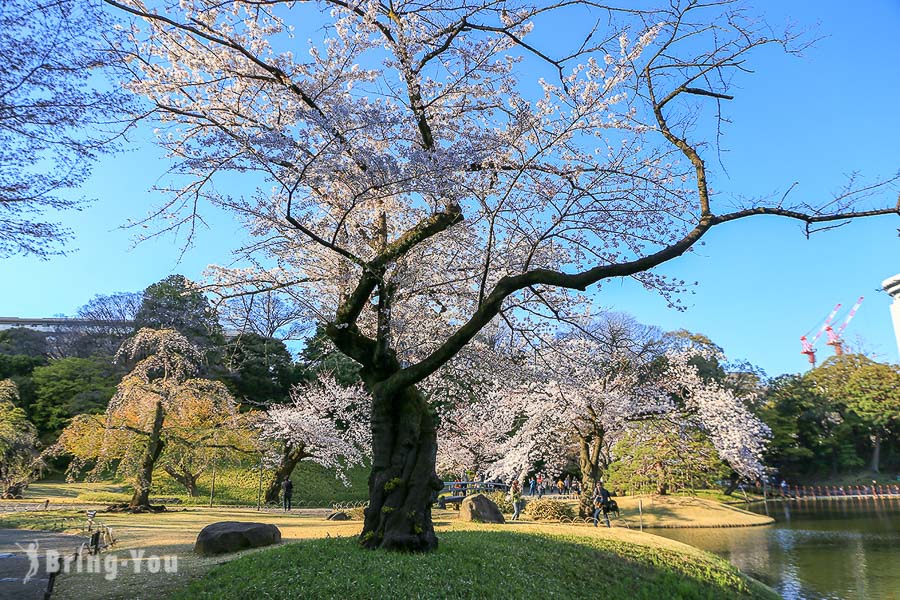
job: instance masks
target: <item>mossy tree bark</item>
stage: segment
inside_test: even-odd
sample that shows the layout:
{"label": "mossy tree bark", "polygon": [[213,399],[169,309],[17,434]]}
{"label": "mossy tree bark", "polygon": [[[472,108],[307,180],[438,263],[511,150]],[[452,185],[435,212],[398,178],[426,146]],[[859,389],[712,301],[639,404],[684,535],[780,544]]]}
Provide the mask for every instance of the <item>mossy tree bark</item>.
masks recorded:
{"label": "mossy tree bark", "polygon": [[438,547],[430,509],[436,493],[444,485],[435,472],[437,442],[434,413],[420,392],[413,386],[394,394],[374,396],[372,420],[373,444],[373,465],[369,480],[369,504],[365,511],[365,520],[360,542],[364,547],[419,552],[430,551]]}
{"label": "mossy tree bark", "polygon": [[594,490],[600,479],[604,465],[602,463],[602,448],[603,436],[598,434],[589,438],[582,436],[579,441],[579,465],[582,476],[579,506],[579,516],[583,518],[593,515],[593,502]]}

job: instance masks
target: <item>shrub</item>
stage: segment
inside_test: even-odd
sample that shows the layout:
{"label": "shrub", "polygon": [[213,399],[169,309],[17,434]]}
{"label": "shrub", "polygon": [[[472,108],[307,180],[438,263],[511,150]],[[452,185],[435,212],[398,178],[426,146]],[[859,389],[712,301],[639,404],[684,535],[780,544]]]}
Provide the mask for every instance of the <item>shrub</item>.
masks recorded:
{"label": "shrub", "polygon": [[571,506],[564,501],[547,499],[537,499],[529,501],[525,508],[524,512],[525,516],[535,520],[549,520],[558,521],[563,518],[573,519],[575,514]]}
{"label": "shrub", "polygon": [[361,521],[365,519],[364,512],[367,505],[363,505],[343,510],[352,520],[359,520]]}
{"label": "shrub", "polygon": [[513,511],[512,501],[508,497],[507,493],[500,491],[495,491],[488,494],[485,494],[487,498],[494,502],[502,513],[512,513]]}

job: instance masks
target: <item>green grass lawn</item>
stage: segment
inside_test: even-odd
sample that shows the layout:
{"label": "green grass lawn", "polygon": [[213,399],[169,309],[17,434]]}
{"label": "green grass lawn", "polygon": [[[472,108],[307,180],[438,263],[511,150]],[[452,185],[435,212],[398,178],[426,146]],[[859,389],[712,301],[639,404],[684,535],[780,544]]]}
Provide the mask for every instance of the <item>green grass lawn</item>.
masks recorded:
{"label": "green grass lawn", "polygon": [[632,600],[757,598],[772,599],[779,597],[763,585],[744,576],[726,560],[682,546],[647,543],[647,533],[633,541],[595,535],[554,534],[541,529],[512,531],[487,528],[479,530],[442,532],[438,551],[423,556],[361,550],[354,538],[330,538],[304,541],[247,555],[217,567],[172,596],[179,599],[332,598],[348,599],[391,598],[579,598],[602,597]]}
{"label": "green grass lawn", "polygon": [[[269,586],[278,578],[291,588],[326,578],[331,582],[320,592],[296,592],[285,597],[331,597],[332,593],[350,597],[397,597],[375,592],[402,579],[401,586],[410,586],[412,597],[483,597],[498,569],[506,573],[497,581],[513,590],[535,589],[535,569],[540,569],[560,591],[555,597],[584,598],[587,587],[601,585],[616,590],[630,590],[635,597],[651,597],[649,590],[661,590],[659,598],[772,597],[751,591],[752,582],[741,577],[729,563],[672,540],[626,528],[623,520],[614,520],[613,528],[525,520],[494,526],[459,521],[456,510],[434,510],[434,519],[441,545],[435,555],[413,557],[358,551],[353,541],[363,525],[360,521],[335,522],[325,520],[328,509],[306,509],[290,513],[242,508],[173,507],[160,514],[97,513],[97,523],[111,527],[118,542],[108,553],[127,560],[133,551],[178,556],[178,573],[163,575],[124,569],[112,582],[94,573],[70,573],[59,577],[53,596],[65,600],[130,598],[159,600],[171,597],[197,579],[197,589],[209,589],[208,598],[281,597],[278,585],[255,597],[252,586]],[[254,521],[275,524],[281,531],[286,546],[207,558],[194,555],[191,548],[201,528],[218,521]],[[707,500],[644,498],[648,523],[655,516],[668,524],[673,520],[744,519],[743,515],[728,507],[715,510],[706,508]],[[85,516],[81,510],[31,510],[1,514],[4,527],[51,530],[84,535]],[[460,585],[446,589],[448,594],[431,594],[430,584],[448,577]],[[202,578],[227,561],[236,561],[234,570],[210,580]],[[232,586],[227,577],[241,580],[234,593],[219,593]],[[362,586],[337,594],[331,586]],[[350,536],[346,544],[331,545],[332,539]],[[320,538],[330,538],[324,546],[306,545]],[[278,551],[274,558],[253,557]],[[463,582],[479,593],[469,593]],[[519,598],[518,592],[503,598]],[[420,578],[426,583],[407,583]],[[195,597],[182,590],[182,597]]]}
{"label": "green grass lawn", "polygon": [[71,531],[81,529],[86,523],[86,516],[83,511],[67,510],[32,510],[27,511],[21,511],[0,513],[0,528],[23,529],[58,532]]}
{"label": "green grass lawn", "polygon": [[[298,507],[327,507],[335,503],[361,502],[366,500],[369,468],[357,467],[348,470],[349,485],[345,485],[335,477],[334,472],[312,463],[302,462],[296,468],[292,476],[294,484],[294,505]],[[25,500],[31,503],[49,498],[52,504],[65,503],[112,503],[129,501],[132,494],[128,486],[121,481],[81,482],[69,483],[59,479],[34,482],[25,490]],[[230,505],[253,506],[257,503],[258,483],[258,474],[249,468],[230,466],[218,470],[216,474],[216,492],[213,499],[215,505]],[[211,474],[204,475],[199,482],[199,496],[190,497],[184,488],[161,470],[156,470],[150,500],[175,498],[181,506],[202,506],[210,503]]]}

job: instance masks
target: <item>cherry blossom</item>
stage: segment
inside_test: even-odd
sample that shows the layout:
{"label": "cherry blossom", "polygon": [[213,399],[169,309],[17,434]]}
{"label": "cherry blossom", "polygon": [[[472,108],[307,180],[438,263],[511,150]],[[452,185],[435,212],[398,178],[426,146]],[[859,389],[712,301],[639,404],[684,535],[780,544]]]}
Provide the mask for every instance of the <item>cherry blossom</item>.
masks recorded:
{"label": "cherry blossom", "polygon": [[[609,279],[630,276],[676,305],[685,283],[652,270],[690,251],[712,228],[759,214],[798,219],[810,230],[834,220],[895,213],[892,198],[863,205],[856,191],[795,206],[745,203],[711,189],[706,133],[707,104],[729,101],[733,74],[743,75],[752,50],[773,43],[791,51],[797,38],[788,32],[780,36],[730,3],[667,2],[641,9],[581,2],[329,1],[104,0],[135,20],[124,27],[127,40],[118,45],[128,89],[145,98],[158,128],[157,139],[175,162],[164,205],[155,212],[161,231],[182,231],[189,241],[209,206],[234,214],[249,237],[226,265],[210,265],[207,284],[224,298],[279,290],[321,326],[339,349],[358,362],[371,400],[373,471],[362,542],[367,547],[427,551],[436,546],[429,501],[441,484],[435,473],[438,409],[426,392],[429,382],[468,345],[501,323],[512,346],[541,346],[560,322],[569,325],[591,312],[591,299]],[[570,395],[565,379],[553,379],[558,388],[532,389],[532,395]],[[563,19],[572,29],[548,45],[546,35]],[[600,389],[615,403],[623,382],[608,380]],[[256,193],[230,193],[232,176]],[[876,199],[880,183],[863,190]],[[711,405],[700,392],[691,401]]]}
{"label": "cherry blossom", "polygon": [[[334,470],[338,477],[346,481],[345,470],[348,466],[362,464],[371,452],[371,431],[369,423],[370,397],[359,383],[348,387],[340,386],[332,375],[325,373],[318,376],[316,380],[295,386],[291,392],[291,403],[270,407],[259,425],[262,439],[297,449],[302,456],[299,460],[308,460]],[[269,460],[276,462],[279,458],[276,448],[269,451]]]}

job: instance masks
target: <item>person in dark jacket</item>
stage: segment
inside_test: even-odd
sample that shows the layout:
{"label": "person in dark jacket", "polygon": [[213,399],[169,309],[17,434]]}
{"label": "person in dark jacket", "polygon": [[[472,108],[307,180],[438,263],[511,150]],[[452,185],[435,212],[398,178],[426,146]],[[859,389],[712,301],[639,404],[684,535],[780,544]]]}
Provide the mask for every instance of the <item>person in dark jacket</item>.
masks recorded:
{"label": "person in dark jacket", "polygon": [[291,511],[291,503],[293,488],[293,484],[290,478],[285,478],[281,485],[282,489],[283,503],[283,507],[285,511]]}
{"label": "person in dark jacket", "polygon": [[605,488],[601,482],[596,489],[596,493],[593,499],[594,512],[593,513],[593,523],[596,528],[598,525],[600,512],[603,513],[605,523],[608,528],[611,527],[608,515],[609,510],[610,496],[609,492]]}

